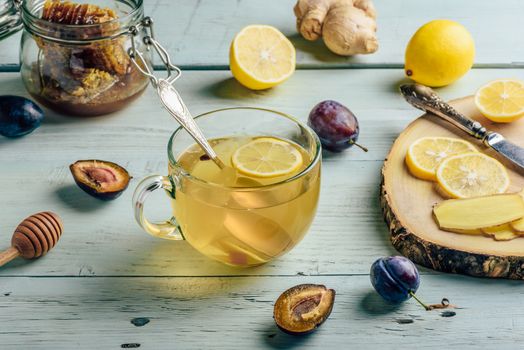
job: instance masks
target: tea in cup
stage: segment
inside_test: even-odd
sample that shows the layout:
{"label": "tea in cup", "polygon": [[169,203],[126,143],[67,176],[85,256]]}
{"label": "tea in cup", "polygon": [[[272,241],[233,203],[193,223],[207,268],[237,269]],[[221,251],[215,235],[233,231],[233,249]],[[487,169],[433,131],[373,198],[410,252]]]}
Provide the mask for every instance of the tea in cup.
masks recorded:
{"label": "tea in cup", "polygon": [[[175,240],[185,239],[202,254],[229,265],[240,266],[251,266],[263,264],[289,251],[302,239],[312,223],[317,207],[320,185],[321,147],[317,136],[309,127],[282,113],[256,108],[229,108],[206,113],[194,119],[225,166],[221,168],[214,163],[183,129],[179,128],[172,136],[168,146],[169,172],[168,176],[153,175],[143,180],[135,192],[134,203],[136,220],[147,232],[157,237]],[[143,204],[148,193],[158,188],[164,188],[170,198],[173,216],[170,220],[162,223],[151,223],[143,215]]]}

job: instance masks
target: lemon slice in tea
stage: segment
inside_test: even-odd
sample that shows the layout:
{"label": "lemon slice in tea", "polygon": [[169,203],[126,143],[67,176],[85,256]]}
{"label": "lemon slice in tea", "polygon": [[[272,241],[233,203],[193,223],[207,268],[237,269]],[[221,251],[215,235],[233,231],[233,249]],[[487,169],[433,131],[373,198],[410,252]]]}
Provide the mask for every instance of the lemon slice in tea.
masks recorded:
{"label": "lemon slice in tea", "polygon": [[233,166],[240,172],[249,176],[256,177],[275,177],[293,173],[301,167],[303,163],[303,159],[302,155],[293,144],[276,138],[265,137],[254,139],[254,140],[237,149],[232,156],[231,161]]}

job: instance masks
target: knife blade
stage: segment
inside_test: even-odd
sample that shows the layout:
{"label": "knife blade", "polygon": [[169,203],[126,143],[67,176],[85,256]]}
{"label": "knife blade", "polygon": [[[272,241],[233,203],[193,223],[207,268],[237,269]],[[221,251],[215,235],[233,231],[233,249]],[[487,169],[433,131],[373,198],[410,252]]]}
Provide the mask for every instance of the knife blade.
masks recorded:
{"label": "knife blade", "polygon": [[429,87],[419,84],[402,84],[400,88],[401,93],[408,103],[421,110],[435,115],[459,128],[473,137],[480,140],[487,146],[491,148],[514,164],[518,170],[524,173],[524,148],[521,147],[505,139],[503,135],[488,130],[478,122],[467,117],[457,111],[442,99]]}
{"label": "knife blade", "polygon": [[522,169],[524,169],[524,149],[520,147],[505,139],[501,134],[494,132],[487,132],[489,133],[487,137],[484,142],[486,144],[503,156]]}

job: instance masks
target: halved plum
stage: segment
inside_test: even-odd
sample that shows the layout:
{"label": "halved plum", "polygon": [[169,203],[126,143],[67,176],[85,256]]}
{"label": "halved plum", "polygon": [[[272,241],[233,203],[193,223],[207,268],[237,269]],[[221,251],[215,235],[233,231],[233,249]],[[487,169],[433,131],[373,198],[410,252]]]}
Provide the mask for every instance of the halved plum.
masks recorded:
{"label": "halved plum", "polygon": [[70,170],[78,186],[88,194],[96,198],[103,200],[111,200],[117,198],[128,186],[131,177],[126,169],[112,162],[99,160],[80,160],[70,165]]}
{"label": "halved plum", "polygon": [[329,316],[332,310],[336,292],[332,289],[328,289],[325,285],[306,284],[302,284],[291,288],[282,293],[277,300],[274,307],[274,318],[277,325],[280,329],[289,334],[295,335],[306,334],[311,332],[321,325]]}

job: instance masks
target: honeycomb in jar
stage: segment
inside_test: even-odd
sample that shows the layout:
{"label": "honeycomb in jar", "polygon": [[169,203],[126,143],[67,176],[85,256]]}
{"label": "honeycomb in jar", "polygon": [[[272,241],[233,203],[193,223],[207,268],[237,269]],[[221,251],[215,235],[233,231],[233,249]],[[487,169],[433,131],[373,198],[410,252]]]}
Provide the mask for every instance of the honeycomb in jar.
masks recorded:
{"label": "honeycomb in jar", "polygon": [[55,23],[74,25],[84,25],[104,23],[118,18],[114,11],[108,8],[100,8],[99,6],[88,4],[79,4],[68,1],[54,0],[47,0],[44,4],[42,16],[42,19]]}
{"label": "honeycomb in jar", "polygon": [[101,93],[112,87],[116,82],[113,76],[106,72],[95,69],[88,69],[84,74],[81,79],[81,86],[70,94],[80,96],[86,96],[90,99],[93,99]]}
{"label": "honeycomb in jar", "polygon": [[83,63],[84,67],[95,68],[119,75],[123,75],[127,73],[129,65],[129,57],[124,49],[122,45],[115,43],[113,39],[113,43],[105,42],[95,43],[87,47],[77,50],[73,50],[72,55],[74,59],[79,60]]}
{"label": "honeycomb in jar", "polygon": [[56,77],[61,80],[50,79],[44,87],[43,93],[52,99],[66,102],[89,103],[93,100],[113,87],[117,82],[116,77],[104,71],[92,68],[83,71],[83,73],[74,77],[63,74]]}
{"label": "honeycomb in jar", "polygon": [[[109,39],[83,46],[79,49],[70,49],[57,44],[50,44],[46,45],[40,41],[39,45],[44,51],[44,56],[49,57],[53,57],[58,56],[62,57],[67,56],[73,61],[65,66],[70,66],[74,65],[86,69],[94,68],[118,75],[123,75],[127,73],[130,65],[129,59],[123,45],[125,38],[118,38],[114,39]],[[115,12],[108,8],[102,8],[98,6],[89,4],[79,4],[68,1],[54,0],[46,0],[42,13],[42,19],[50,22],[71,25],[83,25],[100,24],[108,22],[118,18]],[[118,28],[118,22],[113,25],[94,28],[90,28],[88,35],[98,34],[103,35]],[[61,53],[49,51],[63,51]]]}

